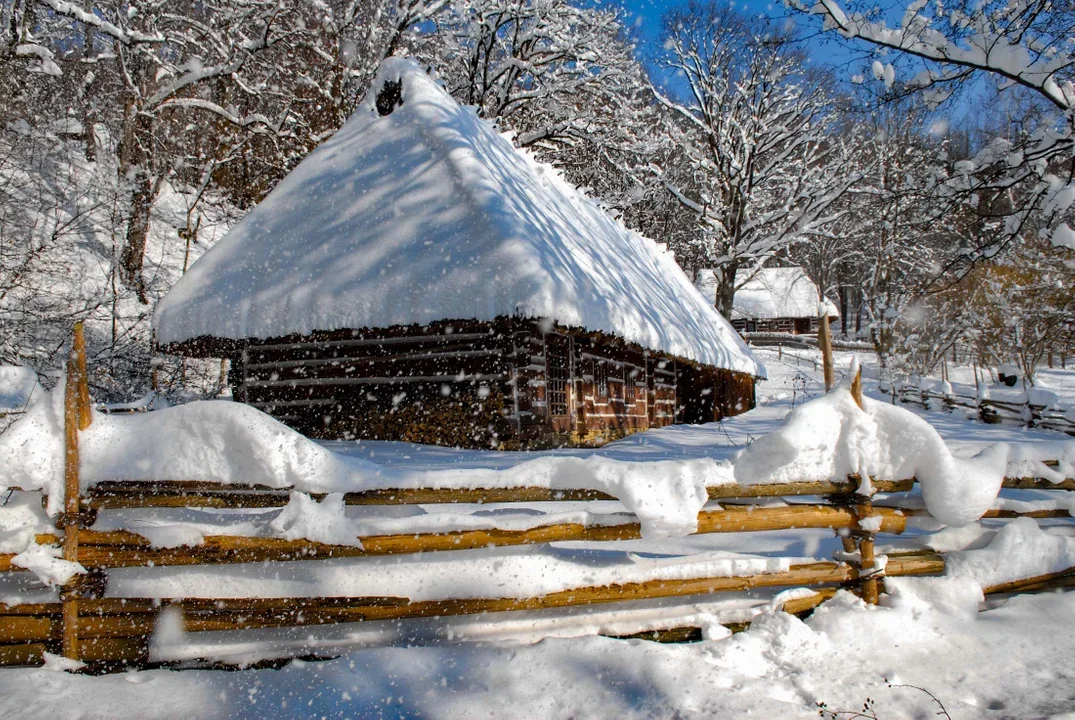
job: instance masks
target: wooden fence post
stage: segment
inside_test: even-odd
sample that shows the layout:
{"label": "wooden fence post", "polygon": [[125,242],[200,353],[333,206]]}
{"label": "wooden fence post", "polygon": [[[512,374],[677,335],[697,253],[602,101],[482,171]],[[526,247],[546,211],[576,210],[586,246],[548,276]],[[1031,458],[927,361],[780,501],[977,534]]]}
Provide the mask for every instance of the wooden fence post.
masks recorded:
{"label": "wooden fence post", "polygon": [[77,365],[77,385],[79,409],[78,416],[78,430],[86,430],[91,424],[91,406],[88,388],[88,380],[83,323],[80,321],[75,323],[74,328],[73,355]]}
{"label": "wooden fence post", "polygon": [[[877,567],[875,553],[875,533],[871,530],[864,530],[858,529],[859,538],[860,566],[859,571],[860,577],[865,573],[862,581],[862,596],[866,603],[874,605],[878,604],[881,590],[881,569]],[[868,496],[860,494],[856,496],[856,514],[858,523],[872,516],[873,511],[872,501]]]}
{"label": "wooden fence post", "polygon": [[[871,530],[865,530],[860,526],[861,521],[873,515],[872,497],[858,491],[855,496],[855,505],[856,527],[854,534],[858,539],[858,548],[860,556],[859,569],[860,578],[865,573],[862,581],[862,597],[869,604],[878,604],[881,587],[879,570],[876,566],[875,547],[875,533]],[[851,395],[862,410],[863,403],[861,369],[855,361],[852,370],[854,374],[851,384]],[[869,478],[860,478],[860,489],[864,479],[867,483]],[[846,551],[849,543],[844,543]]]}
{"label": "wooden fence post", "polygon": [[[75,324],[73,349],[67,363],[64,399],[65,471],[64,496],[64,507],[57,524],[64,530],[63,553],[64,560],[77,563],[79,552],[79,530],[83,521],[79,469],[79,431],[88,428],[92,419],[89,400],[83,328],[80,322]],[[76,660],[80,659],[78,630],[81,577],[76,575],[61,588],[60,593],[62,604],[62,653],[64,657]]]}
{"label": "wooden fence post", "polygon": [[[63,559],[70,562],[78,562],[78,515],[80,508],[79,452],[78,439],[79,415],[78,364],[73,352],[68,361],[64,400],[65,458],[64,510],[57,524],[64,530]],[[60,594],[62,605],[62,656],[75,660],[79,659],[78,634],[78,587],[77,576],[61,587]]]}

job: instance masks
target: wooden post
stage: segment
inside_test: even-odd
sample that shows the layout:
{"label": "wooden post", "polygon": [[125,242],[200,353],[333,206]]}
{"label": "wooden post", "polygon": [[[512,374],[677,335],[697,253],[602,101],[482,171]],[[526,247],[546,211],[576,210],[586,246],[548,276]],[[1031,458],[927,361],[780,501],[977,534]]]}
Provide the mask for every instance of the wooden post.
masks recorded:
{"label": "wooden post", "polygon": [[851,395],[861,410],[863,407],[861,369],[856,361],[853,368],[854,374],[851,385]]}
{"label": "wooden post", "polygon": [[[877,605],[879,598],[880,587],[875,558],[875,532],[863,530],[859,525],[854,533],[859,538],[858,545],[860,556],[860,576],[864,573],[869,573],[862,581],[862,596],[867,603]],[[855,511],[857,526],[861,520],[871,517],[873,513],[872,499],[866,494],[856,494],[856,504]],[[851,394],[858,406],[863,409],[861,368],[855,360],[851,369],[854,374],[851,384]],[[849,544],[845,541],[844,546],[846,551]]]}
{"label": "wooden post", "polygon": [[[80,495],[78,434],[81,414],[79,364],[75,352],[68,358],[64,400],[65,462],[64,509],[58,524],[64,529],[63,556],[64,560],[78,563]],[[78,627],[78,608],[79,596],[77,576],[61,588],[60,595],[62,602],[62,655],[73,660],[79,659]]]}
{"label": "wooden post", "polygon": [[823,358],[824,379],[826,392],[831,390],[835,383],[830,329],[828,315],[824,311],[820,313],[819,324],[818,339]]}
{"label": "wooden post", "polygon": [[91,424],[91,406],[88,388],[88,380],[83,323],[80,321],[75,323],[74,328],[73,354],[77,368],[78,416],[78,430],[86,430]]}
{"label": "wooden post", "polygon": [[[875,549],[875,533],[871,531],[864,531],[859,529],[860,576],[864,573],[868,573],[862,581],[862,596],[865,602],[872,605],[878,604],[880,591],[880,574],[876,566]],[[873,511],[872,500],[867,496],[858,494],[857,499],[856,514],[859,520],[869,518]]]}

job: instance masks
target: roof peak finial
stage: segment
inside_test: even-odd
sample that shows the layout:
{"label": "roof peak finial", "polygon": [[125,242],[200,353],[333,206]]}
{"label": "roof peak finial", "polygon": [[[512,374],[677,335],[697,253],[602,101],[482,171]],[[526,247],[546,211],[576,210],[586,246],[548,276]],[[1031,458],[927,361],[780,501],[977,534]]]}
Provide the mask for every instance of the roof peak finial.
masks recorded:
{"label": "roof peak finial", "polygon": [[379,91],[376,96],[375,104],[378,114],[383,117],[392,113],[395,108],[403,105],[402,86],[402,79],[396,80],[386,80]]}

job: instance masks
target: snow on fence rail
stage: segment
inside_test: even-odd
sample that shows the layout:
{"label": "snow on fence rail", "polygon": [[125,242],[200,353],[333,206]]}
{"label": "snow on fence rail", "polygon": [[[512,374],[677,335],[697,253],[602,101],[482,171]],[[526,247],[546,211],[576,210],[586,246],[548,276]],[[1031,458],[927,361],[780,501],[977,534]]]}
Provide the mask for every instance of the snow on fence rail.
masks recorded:
{"label": "snow on fence rail", "polygon": [[[89,529],[100,510],[154,508],[252,508],[333,506],[495,502],[616,501],[615,495],[591,489],[538,487],[398,488],[337,494],[303,493],[253,483],[226,486],[202,481],[102,482],[84,489],[79,478],[79,436],[91,423],[81,333],[78,328],[64,393],[64,486],[56,533],[39,533],[24,553],[0,555],[0,572],[34,571],[41,579],[60,585],[59,602],[0,604],[0,665],[39,663],[47,652],[61,651],[69,659],[112,666],[193,658],[151,646],[161,627],[177,621],[186,633],[258,629],[550,609],[761,588],[811,588],[778,603],[787,612],[807,612],[845,586],[876,604],[885,576],[939,575],[946,570],[946,555],[926,549],[875,557],[875,535],[904,533],[912,517],[929,514],[925,508],[889,506],[860,491],[904,493],[914,488],[914,479],[887,481],[851,475],[846,481],[779,482],[750,485],[727,483],[705,488],[709,500],[821,496],[824,500],[775,506],[730,504],[700,509],[694,533],[726,533],[813,528],[833,529],[843,538],[844,554],[836,561],[806,562],[780,558],[716,558],[675,565],[639,562],[631,577],[587,578],[591,584],[568,585],[527,597],[416,598],[388,595],[315,597],[107,598],[108,570],[402,555],[565,541],[603,542],[642,538],[646,531],[641,519],[627,512],[514,528],[437,528],[433,531],[341,537],[335,530],[324,538],[217,535],[163,539],[147,531]],[[1075,567],[1061,566],[1034,577],[1005,578],[986,587],[985,592],[1010,592],[1072,582]],[[984,518],[1070,518],[1070,501],[1052,508],[986,510]],[[1005,487],[1075,491],[1075,479],[1014,477],[1004,480]],[[683,628],[658,627],[656,637],[683,638]],[[860,379],[856,378],[851,393],[862,407]],[[769,460],[771,447],[757,453]]]}

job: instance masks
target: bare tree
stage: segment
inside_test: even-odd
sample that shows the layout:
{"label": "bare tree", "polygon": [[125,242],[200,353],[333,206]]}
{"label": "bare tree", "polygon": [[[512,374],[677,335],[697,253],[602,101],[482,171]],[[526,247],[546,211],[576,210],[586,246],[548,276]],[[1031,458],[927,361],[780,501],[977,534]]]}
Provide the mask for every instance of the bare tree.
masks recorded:
{"label": "bare tree", "polygon": [[723,4],[693,2],[665,17],[663,66],[674,72],[687,85],[683,100],[657,90],[657,98],[673,115],[666,128],[684,148],[689,184],[681,184],[667,176],[666,188],[684,208],[695,214],[707,252],[706,263],[717,271],[716,307],[729,318],[735,291],[775,255],[834,221],[834,203],[857,178],[846,170],[845,151],[840,138],[830,133],[833,122],[831,98],[824,91],[822,79],[807,68],[804,54],[786,29],[736,14]]}

